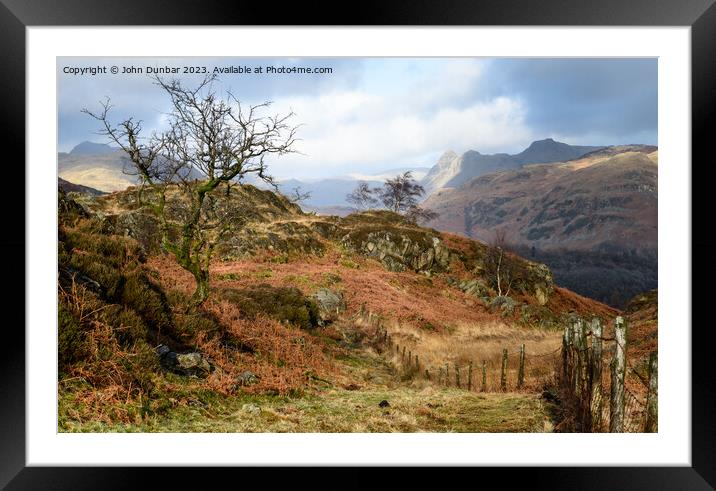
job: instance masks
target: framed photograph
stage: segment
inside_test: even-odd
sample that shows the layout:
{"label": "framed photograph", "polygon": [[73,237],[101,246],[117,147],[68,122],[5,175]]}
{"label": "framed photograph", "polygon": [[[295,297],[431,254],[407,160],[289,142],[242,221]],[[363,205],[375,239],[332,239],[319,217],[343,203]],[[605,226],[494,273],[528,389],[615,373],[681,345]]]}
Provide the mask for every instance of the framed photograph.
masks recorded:
{"label": "framed photograph", "polygon": [[[716,10],[711,1],[663,4],[575,3],[568,11],[558,2],[512,2],[507,3],[365,6],[349,21],[327,11],[316,17],[251,5],[178,2],[171,7],[75,1],[61,7],[45,2],[2,2],[6,148],[16,148],[12,191],[5,194],[7,210],[24,202],[25,214],[8,213],[5,255],[26,258],[7,262],[9,278],[25,277],[25,288],[9,289],[24,298],[24,334],[6,346],[1,481],[10,488],[128,486],[138,482],[137,466],[466,466],[500,474],[500,467],[530,467],[526,479],[542,488],[712,489],[714,425],[709,415],[713,377],[707,364],[708,330],[693,329],[693,309],[709,289],[692,287],[692,263],[699,260],[708,273],[713,242],[692,239],[692,225],[705,204],[707,179],[693,180],[693,159],[706,158],[706,122],[714,113]],[[7,310],[21,313],[19,297]]]}

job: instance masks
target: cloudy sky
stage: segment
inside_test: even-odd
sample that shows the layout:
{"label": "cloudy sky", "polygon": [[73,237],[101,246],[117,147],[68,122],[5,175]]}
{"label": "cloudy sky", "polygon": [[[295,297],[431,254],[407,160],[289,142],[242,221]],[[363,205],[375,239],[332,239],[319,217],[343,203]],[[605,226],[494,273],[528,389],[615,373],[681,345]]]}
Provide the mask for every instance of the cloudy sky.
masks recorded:
{"label": "cloudy sky", "polygon": [[[272,101],[271,113],[281,114],[293,109],[295,125],[300,123],[298,153],[271,160],[270,169],[277,178],[314,178],[356,173],[372,173],[405,166],[430,167],[445,150],[518,153],[532,141],[549,137],[571,144],[602,145],[633,143],[657,144],[657,59],[636,59],[343,58],[263,59],[253,58],[58,58],[58,151],[68,151],[81,141],[107,142],[97,135],[97,122],[79,111],[83,108],[98,109],[100,99],[111,98],[114,121],[131,116],[143,121],[146,131],[161,130],[169,100],[146,74],[110,74],[110,66],[169,67],[195,66],[208,68],[233,66],[264,67],[331,67],[330,74],[220,74],[217,91],[229,90],[246,104]],[[105,66],[108,73],[76,75],[66,72],[70,68]],[[199,77],[181,74],[167,77],[180,78],[187,87],[197,82]]]}

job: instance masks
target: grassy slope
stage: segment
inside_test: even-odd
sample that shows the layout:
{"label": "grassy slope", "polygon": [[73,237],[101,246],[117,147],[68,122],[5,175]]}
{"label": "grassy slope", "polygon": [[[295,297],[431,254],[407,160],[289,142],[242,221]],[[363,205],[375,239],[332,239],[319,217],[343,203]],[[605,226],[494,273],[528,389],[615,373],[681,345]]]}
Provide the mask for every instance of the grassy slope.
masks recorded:
{"label": "grassy slope", "polygon": [[[212,284],[216,289],[249,288],[264,283],[276,288],[295,288],[307,296],[324,286],[345,291],[349,307],[340,322],[325,330],[306,330],[271,319],[248,319],[239,309],[215,296],[196,317],[184,314],[183,303],[193,287],[192,279],[168,257],[133,258],[136,241],[101,231],[106,224],[81,217],[63,223],[66,239],[61,261],[103,283],[118,285],[92,298],[100,310],[72,323],[70,334],[116,350],[80,352],[60,376],[59,431],[549,431],[547,409],[537,395],[540,386],[531,386],[523,393],[474,393],[408,380],[393,372],[390,357],[377,356],[369,344],[346,346],[341,341],[356,327],[355,317],[362,304],[396,323],[389,325],[396,338],[414,343],[413,351],[429,362],[429,350],[441,361],[456,352],[455,334],[471,337],[476,349],[489,345],[489,353],[463,350],[460,361],[499,354],[508,341],[511,355],[520,339],[531,339],[551,349],[561,333],[538,331],[489,310],[482,301],[448,285],[440,275],[430,278],[412,273],[389,273],[377,261],[344,251],[329,243],[323,256],[304,254],[276,262],[273,256],[213,264]],[[219,368],[206,379],[187,379],[159,370],[150,350],[161,341],[180,351],[195,349],[208,356]],[[613,310],[558,288],[546,308],[556,314],[572,310],[610,315]],[[162,312],[169,317],[159,331],[145,306],[147,294],[127,296],[138,288],[134,284],[154,288]],[[121,308],[132,310],[137,328],[128,335],[126,322],[102,313]],[[250,387],[234,388],[235,377],[246,369],[256,372],[262,382]],[[124,270],[125,256],[132,258],[131,276]],[[147,360],[136,359],[136,347],[140,345]],[[384,398],[392,405],[385,410],[376,405]],[[147,375],[147,380],[133,380],[137,374]],[[247,404],[257,404],[261,412],[253,411]],[[297,219],[309,221],[314,219],[301,214]],[[101,368],[102,378],[92,378]],[[113,200],[106,209],[119,205]]]}
{"label": "grassy slope", "polygon": [[[79,424],[61,413],[60,431],[107,432],[539,432],[551,430],[551,424],[545,404],[535,393],[478,393],[452,388],[438,387],[430,385],[418,386],[398,382],[392,368],[379,356],[365,352],[355,352],[341,361],[342,368],[363,385],[354,390],[338,387],[328,387],[300,397],[285,397],[241,394],[235,397],[222,397],[210,391],[198,390],[190,380],[183,382],[184,388],[176,393],[171,403],[173,407],[162,415],[145,418],[135,423],[107,423],[92,421]],[[378,404],[383,400],[389,401],[390,407],[382,408]]]}

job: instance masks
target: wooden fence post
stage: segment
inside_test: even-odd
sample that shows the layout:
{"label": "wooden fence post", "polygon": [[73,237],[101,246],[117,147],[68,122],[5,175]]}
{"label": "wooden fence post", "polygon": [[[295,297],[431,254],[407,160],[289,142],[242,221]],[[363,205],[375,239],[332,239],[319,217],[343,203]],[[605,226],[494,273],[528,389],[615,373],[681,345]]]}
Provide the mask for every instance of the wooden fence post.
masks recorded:
{"label": "wooden fence post", "polygon": [[562,344],[562,385],[568,385],[569,380],[569,376],[570,340],[571,326],[567,325],[564,330]]}
{"label": "wooden fence post", "polygon": [[426,368],[425,371],[425,377],[427,380],[431,380],[430,377],[428,368]]}
{"label": "wooden fence post", "polygon": [[507,369],[508,355],[508,351],[505,347],[503,350],[501,369],[501,379],[500,386],[502,392],[506,391],[507,387]]}
{"label": "wooden fence post", "polygon": [[578,318],[573,322],[573,332],[575,352],[574,379],[574,392],[578,400],[581,400],[583,393],[582,376],[585,365],[585,351],[586,345],[584,337],[583,324],[582,320]]}
{"label": "wooden fence post", "polygon": [[615,353],[611,363],[610,422],[609,431],[615,433],[619,433],[623,432],[624,413],[625,403],[625,389],[626,359],[627,327],[625,319],[621,316],[617,316],[615,322]]}
{"label": "wooden fence post", "polygon": [[445,371],[446,377],[445,375],[446,386],[449,386],[449,364],[447,363],[445,363]]}
{"label": "wooden fence post", "polygon": [[467,390],[470,391],[472,390],[472,378],[473,364],[471,360],[468,365],[468,383]]}
{"label": "wooden fence post", "polygon": [[487,371],[486,368],[486,362],[484,359],[482,362],[482,392],[486,392]]}
{"label": "wooden fence post", "polygon": [[416,370],[419,370],[420,367],[419,362],[419,358],[417,354],[415,356],[415,364]]}
{"label": "wooden fence post", "polygon": [[406,348],[404,345],[402,348],[401,361],[401,363],[404,363],[405,359],[405,354]]}
{"label": "wooden fence post", "polygon": [[649,385],[646,405],[647,407],[647,414],[644,432],[651,433],[656,433],[658,429],[658,356],[656,351],[650,354],[649,363]]}
{"label": "wooden fence post", "polygon": [[524,384],[524,374],[525,352],[525,345],[524,343],[520,345],[519,359],[518,380],[517,384],[518,390],[522,388]]}
{"label": "wooden fence post", "polygon": [[594,317],[591,322],[591,330],[592,334],[590,366],[591,366],[590,378],[591,392],[590,402],[591,420],[591,431],[599,432],[601,428],[602,410],[603,405],[602,400],[603,395],[602,384],[602,334],[603,336],[602,324],[599,318]]}
{"label": "wooden fence post", "polygon": [[460,388],[460,374],[459,367],[456,362],[455,365],[455,371],[456,387],[459,388]]}
{"label": "wooden fence post", "polygon": [[408,354],[407,363],[409,369],[411,368],[412,362],[412,351],[410,350],[408,350]]}

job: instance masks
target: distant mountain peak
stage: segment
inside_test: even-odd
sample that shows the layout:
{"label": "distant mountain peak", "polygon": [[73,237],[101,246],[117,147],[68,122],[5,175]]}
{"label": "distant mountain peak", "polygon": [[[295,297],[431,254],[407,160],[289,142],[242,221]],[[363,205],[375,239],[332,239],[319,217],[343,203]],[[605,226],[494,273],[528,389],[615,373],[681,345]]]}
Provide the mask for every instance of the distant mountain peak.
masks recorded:
{"label": "distant mountain peak", "polygon": [[455,151],[451,150],[447,150],[439,157],[438,162],[452,160],[458,157],[458,155]]}
{"label": "distant mountain peak", "polygon": [[73,147],[69,153],[73,155],[102,155],[112,153],[118,150],[118,149],[107,144],[92,142],[88,141],[84,141]]}
{"label": "distant mountain peak", "polygon": [[471,178],[494,172],[515,169],[527,164],[569,161],[586,153],[604,148],[595,146],[574,146],[556,141],[552,138],[533,141],[527,148],[517,155],[510,155],[506,153],[499,153],[488,155],[483,154],[475,150],[468,150],[460,156],[451,151],[445,152],[427,174],[422,183],[429,194],[443,187],[456,187],[466,182]]}

